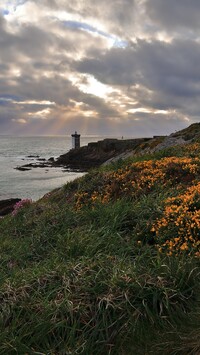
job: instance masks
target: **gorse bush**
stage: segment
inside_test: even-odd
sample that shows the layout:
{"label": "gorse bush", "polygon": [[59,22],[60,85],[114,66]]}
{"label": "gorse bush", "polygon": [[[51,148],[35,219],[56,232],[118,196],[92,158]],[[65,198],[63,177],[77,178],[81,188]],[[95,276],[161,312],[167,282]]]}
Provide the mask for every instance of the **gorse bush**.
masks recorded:
{"label": "gorse bush", "polygon": [[[180,189],[183,185],[191,183],[200,176],[200,159],[196,157],[194,158],[183,158],[172,157],[168,158],[164,158],[159,160],[154,160],[132,163],[121,169],[111,172],[107,172],[99,174],[97,172],[93,177],[91,175],[90,184],[86,184],[75,194],[76,200],[76,208],[79,209],[85,205],[92,206],[96,203],[106,203],[112,200],[125,197],[134,199],[142,195],[150,193],[152,190],[157,189],[159,185],[162,190],[164,187],[168,188],[175,185]],[[95,183],[98,179],[99,183]]]}
{"label": "gorse bush", "polygon": [[185,192],[175,197],[171,197],[166,200],[162,218],[156,220],[151,230],[156,233],[156,239],[159,246],[159,251],[167,250],[170,256],[173,252],[177,254],[183,251],[196,256],[200,257],[200,182],[198,184],[188,188]]}

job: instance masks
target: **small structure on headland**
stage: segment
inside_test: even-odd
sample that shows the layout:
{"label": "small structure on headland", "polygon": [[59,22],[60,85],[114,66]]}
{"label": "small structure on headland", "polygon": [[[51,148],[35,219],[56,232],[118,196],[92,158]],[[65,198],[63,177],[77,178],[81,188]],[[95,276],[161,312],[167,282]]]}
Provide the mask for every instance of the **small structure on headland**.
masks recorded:
{"label": "small structure on headland", "polygon": [[80,148],[80,135],[79,133],[78,135],[76,130],[75,133],[71,135],[72,137],[72,149],[76,149]]}

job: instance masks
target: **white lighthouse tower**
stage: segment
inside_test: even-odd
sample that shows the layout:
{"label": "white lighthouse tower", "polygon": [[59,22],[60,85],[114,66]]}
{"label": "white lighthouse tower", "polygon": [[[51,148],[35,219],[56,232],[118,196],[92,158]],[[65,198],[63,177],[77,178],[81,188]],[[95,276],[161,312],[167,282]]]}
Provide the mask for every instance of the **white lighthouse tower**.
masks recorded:
{"label": "white lighthouse tower", "polygon": [[80,148],[80,135],[79,133],[78,135],[76,130],[75,133],[71,135],[72,137],[72,149],[76,149]]}

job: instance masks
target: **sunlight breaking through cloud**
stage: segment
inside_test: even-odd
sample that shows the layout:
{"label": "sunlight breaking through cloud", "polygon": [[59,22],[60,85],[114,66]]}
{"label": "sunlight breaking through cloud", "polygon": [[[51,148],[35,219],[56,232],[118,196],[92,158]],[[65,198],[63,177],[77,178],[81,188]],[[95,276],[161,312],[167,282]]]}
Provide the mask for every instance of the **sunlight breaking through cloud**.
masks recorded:
{"label": "sunlight breaking through cloud", "polygon": [[68,2],[64,0],[43,1],[39,3],[33,0],[19,1],[1,0],[0,9],[0,128],[1,132],[15,132],[17,124],[26,123],[23,133],[29,134],[36,124],[39,131],[44,129],[43,121],[48,119],[49,127],[45,127],[45,133],[63,132],[63,127],[72,130],[82,127],[84,134],[100,134],[116,132],[121,135],[143,135],[148,127],[149,134],[168,134],[175,130],[183,128],[188,124],[199,120],[200,66],[199,62],[200,50],[200,26],[197,14],[200,8],[196,1],[191,0],[190,4],[179,0],[175,3],[171,0],[155,0],[101,1],[93,0]]}

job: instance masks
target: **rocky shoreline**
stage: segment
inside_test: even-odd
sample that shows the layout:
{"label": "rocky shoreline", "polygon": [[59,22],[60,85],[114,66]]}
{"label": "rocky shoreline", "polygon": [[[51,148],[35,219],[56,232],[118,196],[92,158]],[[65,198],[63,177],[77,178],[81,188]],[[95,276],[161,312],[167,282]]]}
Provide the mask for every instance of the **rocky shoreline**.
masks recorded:
{"label": "rocky shoreline", "polygon": [[90,143],[86,146],[81,147],[77,149],[73,149],[62,155],[57,158],[51,157],[48,159],[33,156],[35,161],[14,168],[20,171],[27,171],[36,168],[63,168],[63,171],[86,172],[92,168],[96,168],[103,164],[113,162],[119,159],[124,159],[137,153],[144,154],[149,153],[168,148],[168,147],[176,145],[182,145],[190,142],[181,137],[175,137],[171,135],[169,136],[158,136],[151,138],[143,138],[122,140],[114,139],[105,139],[101,141]]}
{"label": "rocky shoreline", "polygon": [[90,143],[86,146],[81,147],[77,149],[72,149],[66,153],[60,156],[56,159],[52,157],[47,160],[39,157],[33,157],[36,158],[36,162],[32,162],[21,166],[17,166],[15,169],[22,171],[30,170],[33,168],[43,168],[60,167],[64,168],[64,171],[87,171],[91,168],[99,167],[102,164],[110,159],[116,157],[125,152],[134,150],[143,143],[147,142],[152,138],[139,138],[137,139],[120,140],[116,139],[106,139],[94,143]]}

